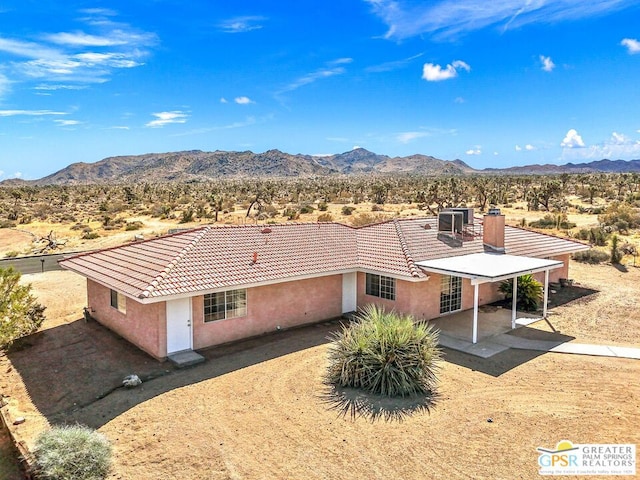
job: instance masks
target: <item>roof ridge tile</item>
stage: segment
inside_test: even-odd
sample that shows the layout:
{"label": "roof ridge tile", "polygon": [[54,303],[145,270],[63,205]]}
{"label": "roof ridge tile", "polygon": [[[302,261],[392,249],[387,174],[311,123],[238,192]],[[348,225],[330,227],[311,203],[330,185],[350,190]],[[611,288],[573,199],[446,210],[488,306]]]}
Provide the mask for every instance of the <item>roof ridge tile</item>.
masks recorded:
{"label": "roof ridge tile", "polygon": [[148,298],[153,292],[156,289],[160,286],[162,282],[182,259],[185,257],[188,252],[192,250],[197,243],[202,239],[205,234],[211,230],[211,227],[205,226],[197,236],[177,254],[174,258],[154,280],[140,293],[139,298]]}
{"label": "roof ridge tile", "polygon": [[408,247],[406,240],[398,221],[394,219],[393,223],[398,236],[402,252],[407,262],[407,265],[412,276],[413,277],[420,277],[420,273],[418,267],[416,266]]}

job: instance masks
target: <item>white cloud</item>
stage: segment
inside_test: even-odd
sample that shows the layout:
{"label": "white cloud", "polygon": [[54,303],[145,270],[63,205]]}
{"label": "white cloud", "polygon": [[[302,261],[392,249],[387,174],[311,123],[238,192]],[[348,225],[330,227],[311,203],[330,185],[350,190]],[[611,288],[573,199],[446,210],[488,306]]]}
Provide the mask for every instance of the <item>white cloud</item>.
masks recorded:
{"label": "white cloud", "polygon": [[152,33],[139,31],[127,24],[115,22],[110,17],[116,14],[107,10],[93,9],[85,12],[91,17],[78,19],[94,32],[81,30],[52,33],[42,33],[31,37],[17,38],[0,37],[0,52],[11,58],[4,66],[4,72],[15,81],[31,81],[38,78],[45,82],[36,87],[40,90],[47,90],[46,85],[51,84],[50,90],[69,88],[74,84],[83,85],[108,81],[115,69],[136,67],[144,64],[141,60],[150,54],[150,48],[157,44],[157,36]]}
{"label": "white cloud", "polygon": [[633,54],[640,53],[640,42],[636,39],[626,38],[621,41],[621,45],[626,47],[627,49],[629,54]]}
{"label": "white cloud", "polygon": [[34,87],[35,90],[49,91],[64,90],[80,90],[88,88],[84,85],[75,85],[53,84],[42,84]]}
{"label": "white cloud", "polygon": [[465,103],[465,99],[464,98],[459,96],[454,99],[454,102],[458,104],[462,104]]}
{"label": "white cloud", "polygon": [[126,126],[113,126],[108,128],[108,129],[117,130],[130,130],[130,127]]}
{"label": "white cloud", "polygon": [[73,126],[81,124],[81,122],[76,120],[54,120],[54,122],[58,124],[60,126]]}
{"label": "white cloud", "polygon": [[63,112],[47,110],[0,110],[0,117],[23,116],[36,116],[59,115],[67,115],[67,112]]}
{"label": "white cloud", "polygon": [[630,138],[623,134],[615,132],[612,132],[610,143],[619,145],[633,143],[633,142]]}
{"label": "white cloud", "polygon": [[499,154],[499,152],[495,151],[493,153],[494,156],[498,156]]}
{"label": "white cloud", "polygon": [[225,104],[229,103],[228,102],[228,100],[226,98],[222,97],[220,99],[220,103]]}
{"label": "white cloud", "polygon": [[342,58],[333,61],[327,62],[326,67],[320,69],[300,77],[287,85],[277,92],[276,95],[278,95],[296,90],[301,87],[308,85],[317,81],[323,79],[338,75],[344,74],[347,70],[342,65],[346,63],[350,63],[351,59]]}
{"label": "white cloud", "polygon": [[355,145],[352,147],[352,151],[355,150],[362,148],[360,145]]}
{"label": "white cloud", "polygon": [[570,129],[561,143],[561,147],[566,148],[584,148],[585,144],[582,138],[575,129]]}
{"label": "white cloud", "polygon": [[438,64],[428,63],[424,64],[422,78],[428,81],[441,81],[457,77],[458,73],[458,69],[462,69],[468,72],[471,70],[470,66],[463,61],[457,60],[443,68]]}
{"label": "white cloud", "polygon": [[421,131],[413,131],[411,132],[404,132],[397,134],[396,139],[398,141],[405,144],[410,142],[416,139],[429,136],[429,132]]}
{"label": "white cloud", "polygon": [[14,179],[15,178],[21,178],[23,174],[21,173],[23,172],[18,171],[13,174]]}
{"label": "white cloud", "polygon": [[475,147],[466,151],[465,152],[466,155],[481,155],[482,153],[481,146],[475,146]]}
{"label": "white cloud", "polygon": [[562,155],[562,159],[566,161],[583,161],[607,159],[615,160],[620,159],[635,159],[640,158],[640,141],[636,141],[621,133],[613,132],[610,138],[598,144],[588,146],[584,148],[574,149],[564,149]]}
{"label": "white cloud", "polygon": [[225,20],[218,24],[219,29],[226,33],[242,33],[260,29],[263,28],[262,24],[267,18],[260,16],[241,16]]}
{"label": "white cloud", "polygon": [[529,144],[528,144],[524,146],[527,151],[532,151],[536,149],[533,145]]}
{"label": "white cloud", "polygon": [[549,24],[608,14],[636,5],[636,0],[591,0],[587,1],[573,0],[502,0],[493,2],[485,0],[443,0],[435,2],[418,2],[411,0],[366,0],[371,6],[374,14],[380,18],[387,26],[385,38],[399,40],[426,34],[438,39],[449,39],[489,27],[497,27],[504,31],[512,27],[516,28],[535,23]]}
{"label": "white cloud", "polygon": [[149,122],[144,126],[155,128],[164,126],[170,124],[182,124],[186,123],[188,116],[186,113],[179,111],[168,111],[166,112],[151,113],[153,114],[151,115],[157,118]]}
{"label": "white cloud", "polygon": [[386,62],[376,65],[365,68],[365,71],[374,73],[378,73],[392,71],[397,70],[403,68],[407,66],[414,60],[424,55],[421,53],[416,55],[400,60]]}
{"label": "white cloud", "polygon": [[522,149],[522,147],[519,147],[521,146],[516,144],[515,147],[515,151],[521,151]]}
{"label": "white cloud", "polygon": [[256,103],[249,98],[250,97],[245,96],[235,97],[234,101],[236,104],[245,105],[253,103]]}
{"label": "white cloud", "polygon": [[551,72],[555,68],[555,64],[549,56],[540,55],[539,58],[542,65],[541,69],[547,72]]}

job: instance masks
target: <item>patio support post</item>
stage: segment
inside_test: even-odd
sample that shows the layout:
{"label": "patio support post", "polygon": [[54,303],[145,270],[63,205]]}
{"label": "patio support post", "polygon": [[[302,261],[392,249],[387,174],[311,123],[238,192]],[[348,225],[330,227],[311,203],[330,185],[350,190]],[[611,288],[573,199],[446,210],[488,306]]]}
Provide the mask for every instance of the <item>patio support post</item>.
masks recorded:
{"label": "patio support post", "polygon": [[472,342],[473,344],[477,343],[478,333],[478,313],[479,291],[479,287],[477,283],[474,286],[474,302],[473,321],[473,325]]}
{"label": "patio support post", "polygon": [[517,301],[517,288],[518,278],[517,276],[513,279],[512,302],[512,306],[511,325],[512,329],[516,329],[516,323]]}
{"label": "patio support post", "polygon": [[544,294],[543,301],[543,318],[547,318],[547,310],[548,296],[549,274],[549,270],[545,270]]}

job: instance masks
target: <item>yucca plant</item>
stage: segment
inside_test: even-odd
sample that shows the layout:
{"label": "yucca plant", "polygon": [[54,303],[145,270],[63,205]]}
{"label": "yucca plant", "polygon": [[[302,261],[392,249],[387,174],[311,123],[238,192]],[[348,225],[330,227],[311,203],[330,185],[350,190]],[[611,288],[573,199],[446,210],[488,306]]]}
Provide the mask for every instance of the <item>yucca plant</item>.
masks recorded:
{"label": "yucca plant", "polygon": [[102,434],[90,428],[76,425],[55,427],[43,433],[37,438],[33,452],[37,474],[37,478],[49,480],[101,480],[107,477],[111,463],[111,446],[107,438]]}
{"label": "yucca plant", "polygon": [[343,325],[341,331],[334,333],[329,351],[328,383],[343,387],[351,387],[361,389],[367,392],[393,397],[435,393],[438,381],[437,374],[439,369],[440,351],[438,347],[438,334],[428,324],[415,324],[412,317],[386,311],[374,305],[368,305],[350,325]]}
{"label": "yucca plant", "polygon": [[[530,274],[519,276],[517,282],[517,307],[524,311],[533,311],[537,310],[539,303],[543,297],[543,285]],[[512,299],[513,295],[513,278],[502,282],[499,287],[499,291],[505,294],[505,299]]]}

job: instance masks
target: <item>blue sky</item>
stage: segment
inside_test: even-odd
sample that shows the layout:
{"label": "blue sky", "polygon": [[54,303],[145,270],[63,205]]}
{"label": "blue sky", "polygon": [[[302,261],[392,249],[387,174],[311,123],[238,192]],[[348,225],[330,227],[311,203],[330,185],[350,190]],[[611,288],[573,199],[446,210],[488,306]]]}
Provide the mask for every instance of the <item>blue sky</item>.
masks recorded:
{"label": "blue sky", "polygon": [[158,0],[100,1],[1,0],[0,15],[0,178],[38,178],[78,161],[93,162],[109,156],[183,150],[250,150],[258,152],[276,148],[289,153],[328,154],[346,152],[357,146],[390,156],[420,153],[451,160],[458,158],[477,168],[543,163],[581,162],[605,158],[640,159],[640,4],[629,0],[447,0],[237,1],[231,2]]}

